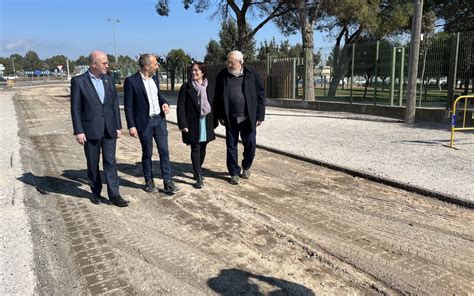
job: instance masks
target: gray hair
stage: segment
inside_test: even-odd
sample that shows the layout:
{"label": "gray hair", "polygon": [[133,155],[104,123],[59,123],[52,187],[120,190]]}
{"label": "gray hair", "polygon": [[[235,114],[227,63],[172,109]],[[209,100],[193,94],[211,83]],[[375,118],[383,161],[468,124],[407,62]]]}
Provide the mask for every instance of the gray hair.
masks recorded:
{"label": "gray hair", "polygon": [[227,58],[231,57],[229,56],[234,56],[242,65],[244,61],[242,52],[237,50],[232,50],[234,51],[230,51],[227,55]]}
{"label": "gray hair", "polygon": [[141,54],[139,58],[138,63],[140,68],[144,68],[146,65],[150,65],[151,63],[151,57],[155,57],[155,55],[154,54],[146,53],[145,54]]}

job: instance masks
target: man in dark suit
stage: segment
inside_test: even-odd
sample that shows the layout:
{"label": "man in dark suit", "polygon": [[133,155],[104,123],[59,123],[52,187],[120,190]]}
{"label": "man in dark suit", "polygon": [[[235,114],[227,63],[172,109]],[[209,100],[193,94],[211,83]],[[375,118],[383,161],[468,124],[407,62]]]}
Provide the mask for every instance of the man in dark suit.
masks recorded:
{"label": "man in dark suit", "polygon": [[[227,168],[231,176],[230,183],[235,185],[239,184],[239,175],[246,180],[250,177],[250,169],[255,156],[256,146],[256,128],[264,121],[265,111],[265,100],[263,84],[257,71],[253,68],[243,64],[243,54],[239,51],[230,51],[227,56],[227,68],[220,71],[217,76],[216,81],[216,91],[214,100],[215,108],[215,115],[226,128]],[[238,141],[239,133],[244,147],[242,166],[241,168],[238,163]]]}
{"label": "man in dark suit", "polygon": [[161,94],[159,90],[159,83],[155,74],[159,66],[156,57],[152,54],[142,54],[139,58],[139,71],[125,80],[124,87],[124,106],[129,133],[133,137],[140,139],[142,150],[142,165],[145,181],[145,189],[148,193],[157,191],[153,178],[152,162],[153,138],[156,143],[160,159],[160,165],[164,188],[164,192],[168,194],[173,194],[181,189],[172,181],[172,172],[170,162],[168,144],[168,134],[165,114],[169,112],[169,105],[166,100]]}
{"label": "man in dark suit", "polygon": [[71,112],[74,134],[78,143],[84,146],[85,155],[87,160],[87,176],[92,193],[91,202],[98,205],[102,200],[100,196],[102,185],[99,169],[99,163],[100,151],[102,151],[104,175],[106,180],[108,194],[110,202],[120,207],[126,207],[129,203],[120,196],[116,162],[116,142],[121,133],[121,123],[118,99],[113,79],[107,74],[108,68],[107,54],[100,51],[94,51],[89,56],[90,69],[85,73],[71,79]]}

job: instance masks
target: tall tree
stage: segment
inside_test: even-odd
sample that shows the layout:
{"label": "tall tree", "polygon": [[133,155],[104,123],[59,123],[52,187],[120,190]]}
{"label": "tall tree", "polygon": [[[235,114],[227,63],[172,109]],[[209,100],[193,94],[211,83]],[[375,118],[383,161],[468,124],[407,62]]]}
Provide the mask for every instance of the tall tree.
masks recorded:
{"label": "tall tree", "polygon": [[[271,1],[243,0],[239,1],[235,0],[219,0],[217,4],[217,9],[213,15],[214,17],[218,16],[225,20],[230,17],[229,11],[233,12],[237,25],[238,38],[237,43],[237,48],[243,52],[250,46],[249,42],[263,26],[273,19],[287,13],[289,9],[289,6],[286,1]],[[197,13],[201,13],[210,8],[211,1],[207,0],[182,0],[185,9],[189,9],[193,5]],[[168,16],[170,11],[169,8],[169,0],[158,0],[155,8],[158,14],[162,16]],[[260,21],[252,30],[248,25],[248,18],[252,16],[257,16]]]}
{"label": "tall tree", "polygon": [[[218,47],[216,43],[211,43],[212,39],[207,47],[211,46],[212,52],[208,52],[206,56],[208,60],[213,60],[222,63],[226,61],[226,56],[229,51],[233,50],[238,49],[238,34],[236,24],[232,19],[228,19],[221,23],[221,29],[219,32],[219,39]],[[248,42],[248,46],[243,51],[245,61],[251,61],[255,59],[255,42],[254,38],[250,38],[252,39]],[[214,54],[217,56],[212,56],[209,54]]]}
{"label": "tall tree", "polygon": [[23,63],[24,57],[18,54],[13,54],[9,56],[11,57],[0,57],[0,65],[1,63],[5,67],[4,74],[10,75],[11,74],[16,74],[18,70],[19,71],[23,71]]}
{"label": "tall tree", "polygon": [[303,84],[304,100],[315,100],[314,86],[313,84],[314,70],[313,53],[314,45],[313,36],[314,24],[319,13],[320,2],[318,1],[295,0],[299,21],[299,25],[303,43],[303,51],[304,79]]}
{"label": "tall tree", "polygon": [[25,65],[24,58],[24,57],[19,54],[13,54],[9,57],[12,62],[12,71],[13,69],[13,63],[15,67],[15,72],[18,71],[23,71],[25,70],[24,63]]}
{"label": "tall tree", "polygon": [[75,62],[76,65],[81,66],[85,66],[89,65],[88,57],[81,55]]}
{"label": "tall tree", "polygon": [[345,76],[351,63],[351,47],[363,37],[367,40],[377,40],[385,36],[389,36],[396,33],[405,32],[410,29],[410,19],[413,9],[413,2],[409,0],[379,1],[361,0],[338,0],[334,1],[326,0],[322,0],[322,16],[318,23],[317,28],[328,32],[334,36],[336,40],[332,55],[333,56],[332,71],[333,75],[328,92],[328,97],[334,97],[340,80]]}
{"label": "tall tree", "polygon": [[176,74],[180,71],[185,71],[187,67],[191,61],[191,57],[185,53],[183,49],[172,49],[166,56],[160,59],[160,64],[168,71],[170,75],[171,85],[171,90],[175,90],[175,86]]}
{"label": "tall tree", "polygon": [[211,39],[206,47],[206,55],[204,59],[204,62],[208,64],[216,64],[223,63],[225,62],[223,51],[219,43],[215,40]]}
{"label": "tall tree", "polygon": [[445,31],[448,32],[474,31],[474,1],[470,0],[431,0],[426,2],[426,6],[432,8],[437,17],[443,19],[443,26]]}
{"label": "tall tree", "polygon": [[289,35],[299,31],[301,35],[302,39],[303,62],[304,66],[304,78],[303,82],[304,100],[315,100],[313,80],[314,76],[314,42],[313,33],[315,24],[321,13],[321,1],[317,0],[284,0],[288,11],[286,14],[275,18],[274,21],[285,35]]}
{"label": "tall tree", "polygon": [[33,71],[36,70],[43,70],[45,65],[44,64],[42,60],[39,57],[37,53],[31,50],[25,54],[24,60],[24,64],[25,70]]}
{"label": "tall tree", "polygon": [[46,59],[45,62],[47,66],[47,69],[54,71],[60,65],[62,65],[64,67],[64,71],[66,71],[67,57],[66,57],[63,55],[57,55]]}

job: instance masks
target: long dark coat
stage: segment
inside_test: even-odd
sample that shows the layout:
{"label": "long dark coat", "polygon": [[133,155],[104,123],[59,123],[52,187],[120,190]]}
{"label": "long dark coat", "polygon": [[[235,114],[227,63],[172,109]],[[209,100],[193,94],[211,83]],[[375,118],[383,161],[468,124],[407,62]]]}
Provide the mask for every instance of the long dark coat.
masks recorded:
{"label": "long dark coat", "polygon": [[[243,88],[243,93],[245,97],[247,112],[252,130],[256,130],[256,121],[264,121],[265,115],[265,94],[263,84],[257,71],[251,66],[244,65],[243,72],[244,77]],[[217,119],[224,120],[227,126],[230,121],[229,98],[229,92],[228,81],[231,76],[228,72],[227,68],[223,68],[218,74],[216,79],[214,112]]]}
{"label": "long dark coat", "polygon": [[[188,133],[182,131],[182,139],[185,144],[195,144],[199,142],[199,136],[200,104],[200,99],[197,94],[197,92],[193,87],[189,81],[181,86],[177,103],[177,116],[178,126],[180,130],[188,127]],[[214,126],[213,109],[207,116],[206,114],[206,121],[207,143],[215,139]],[[213,107],[214,91],[213,85],[209,82],[207,89],[208,100],[211,107]]]}

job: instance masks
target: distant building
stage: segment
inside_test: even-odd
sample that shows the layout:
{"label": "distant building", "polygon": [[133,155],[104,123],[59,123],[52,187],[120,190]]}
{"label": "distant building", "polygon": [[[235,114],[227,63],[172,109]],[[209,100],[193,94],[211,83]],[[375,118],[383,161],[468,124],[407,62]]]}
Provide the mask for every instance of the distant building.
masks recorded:
{"label": "distant building", "polygon": [[85,73],[89,68],[89,66],[87,65],[82,65],[78,66],[75,66],[75,68],[73,74],[75,75],[79,75]]}

